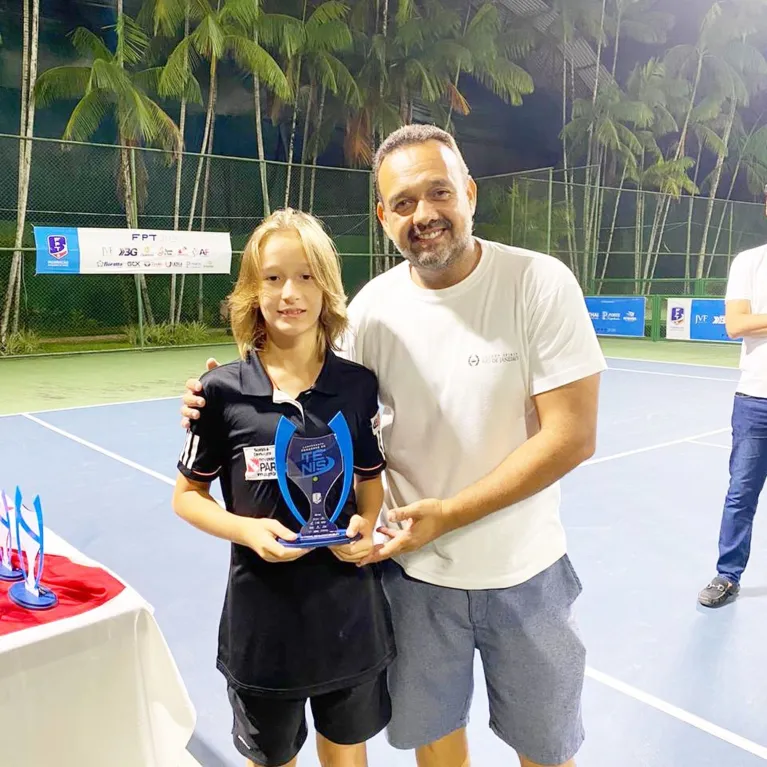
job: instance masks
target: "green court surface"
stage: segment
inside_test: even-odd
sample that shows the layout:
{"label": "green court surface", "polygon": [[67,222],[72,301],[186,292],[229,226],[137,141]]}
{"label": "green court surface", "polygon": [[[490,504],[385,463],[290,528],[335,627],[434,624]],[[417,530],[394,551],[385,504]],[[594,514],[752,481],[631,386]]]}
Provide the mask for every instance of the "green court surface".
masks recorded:
{"label": "green court surface", "polygon": [[[207,357],[215,357],[221,364],[237,358],[237,348],[232,344],[212,346],[148,351],[100,352],[82,354],[0,360],[0,414],[5,414],[166,397],[181,396],[186,379],[204,372]],[[734,344],[711,344],[604,338],[601,343],[607,357],[733,367],[737,366],[741,346]]]}
{"label": "green court surface", "polygon": [[176,396],[181,396],[186,378],[200,375],[205,369],[206,358],[213,357],[223,364],[238,357],[235,344],[222,345],[149,351],[99,352],[85,354],[0,360],[0,414],[13,413]]}

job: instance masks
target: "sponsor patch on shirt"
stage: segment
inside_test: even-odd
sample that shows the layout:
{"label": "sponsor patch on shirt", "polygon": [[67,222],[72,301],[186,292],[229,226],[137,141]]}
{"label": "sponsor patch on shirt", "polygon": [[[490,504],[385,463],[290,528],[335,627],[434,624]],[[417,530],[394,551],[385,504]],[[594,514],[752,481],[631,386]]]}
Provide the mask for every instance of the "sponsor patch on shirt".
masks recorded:
{"label": "sponsor patch on shirt", "polygon": [[254,481],[273,480],[277,479],[275,460],[275,445],[264,445],[264,446],[243,447],[246,467],[245,476],[246,480]]}

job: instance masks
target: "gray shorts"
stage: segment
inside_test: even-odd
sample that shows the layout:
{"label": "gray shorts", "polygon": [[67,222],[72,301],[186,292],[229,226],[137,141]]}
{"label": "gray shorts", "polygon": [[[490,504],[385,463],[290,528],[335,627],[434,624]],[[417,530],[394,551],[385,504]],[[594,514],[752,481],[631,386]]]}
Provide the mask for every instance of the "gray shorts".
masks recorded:
{"label": "gray shorts", "polygon": [[473,692],[474,650],[480,651],[488,691],[491,729],[520,755],[540,765],[559,765],[574,757],[585,737],[580,712],[586,652],[573,623],[571,608],[583,587],[566,555],[551,566],[523,584],[504,589],[463,590],[432,585],[411,578],[393,561],[385,562],[383,584],[391,606],[398,656],[389,669],[388,677],[393,713],[386,736],[393,747],[410,750],[437,740],[466,725]]}

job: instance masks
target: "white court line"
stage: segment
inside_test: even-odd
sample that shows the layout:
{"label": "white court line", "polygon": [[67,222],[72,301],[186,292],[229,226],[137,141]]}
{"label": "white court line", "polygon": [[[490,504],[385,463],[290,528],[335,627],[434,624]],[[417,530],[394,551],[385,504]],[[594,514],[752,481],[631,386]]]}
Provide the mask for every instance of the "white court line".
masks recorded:
{"label": "white court line", "polygon": [[606,360],[612,359],[621,361],[651,364],[676,365],[690,367],[730,370],[737,372],[739,371],[738,365],[723,365],[700,363],[643,358],[610,356],[605,355]]}
{"label": "white court line", "polygon": [[760,745],[667,702],[592,668],[587,667],[586,676],[625,695],[656,709],[661,712],[762,759],[767,761],[767,747]]}
{"label": "white court line", "polygon": [[731,445],[725,445],[699,440],[690,440],[691,444],[695,444],[705,446],[713,447],[727,450],[731,450]]}
{"label": "white court line", "polygon": [[[767,748],[746,739],[706,720],[588,666],[586,672],[587,677],[698,729],[767,761]],[[22,413],[24,417],[62,436],[170,485],[176,485],[173,480],[104,448],[54,426],[28,413]],[[695,438],[687,438],[599,459],[595,462],[615,459],[620,457],[690,440]],[[722,429],[713,432],[707,432],[704,436],[726,431]]]}
{"label": "white court line", "polygon": [[648,375],[662,376],[669,377],[691,379],[709,381],[724,382],[734,384],[738,384],[738,379],[723,378],[708,376],[702,376],[686,374],[655,371],[631,369],[626,368],[608,367],[608,372],[614,371]]}
{"label": "white court line", "polygon": [[77,443],[93,450],[152,477],[171,486],[175,486],[175,481],[172,479],[99,446],[84,439],[68,432],[40,419],[29,413],[22,413],[20,415],[48,429]]}
{"label": "white court line", "polygon": [[181,399],[180,395],[171,396],[131,400],[81,405],[30,411],[24,411],[13,413],[0,413],[0,418],[5,418],[19,416],[25,416],[31,414],[41,414],[66,411],[115,406],[162,401],[174,399]]}
{"label": "white court line", "polygon": [[582,467],[602,463],[620,458],[631,456],[659,449],[689,442],[726,432],[731,427],[726,427],[714,430],[698,434],[648,446],[634,449],[611,455],[591,459],[581,464]]}

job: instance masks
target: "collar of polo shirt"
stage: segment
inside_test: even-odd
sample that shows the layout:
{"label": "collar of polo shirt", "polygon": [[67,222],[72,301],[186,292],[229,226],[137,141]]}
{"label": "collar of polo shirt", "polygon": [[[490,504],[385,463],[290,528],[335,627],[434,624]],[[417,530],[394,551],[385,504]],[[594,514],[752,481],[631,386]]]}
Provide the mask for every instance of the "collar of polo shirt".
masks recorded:
{"label": "collar of polo shirt", "polygon": [[[257,396],[274,397],[274,387],[257,353],[249,350],[246,360],[246,364],[240,366],[240,386],[243,393],[250,396]],[[327,350],[324,362],[315,384],[311,387],[311,391],[331,395],[338,393],[339,385],[337,377],[338,359],[332,350]]]}

